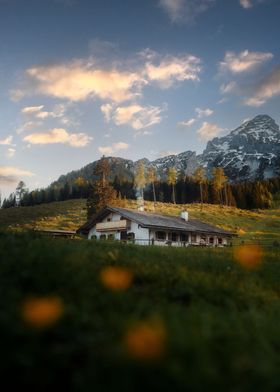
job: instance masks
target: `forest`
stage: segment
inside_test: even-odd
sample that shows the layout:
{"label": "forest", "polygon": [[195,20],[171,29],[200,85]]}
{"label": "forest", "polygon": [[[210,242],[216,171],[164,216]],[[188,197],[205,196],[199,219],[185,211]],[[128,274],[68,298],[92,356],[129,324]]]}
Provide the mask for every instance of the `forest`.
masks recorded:
{"label": "forest", "polygon": [[3,200],[2,208],[8,208],[16,206],[29,206],[56,201],[63,201],[71,199],[91,199],[93,194],[99,189],[105,191],[102,187],[105,176],[107,185],[115,191],[115,195],[119,200],[134,199],[141,197],[145,200],[179,204],[194,203],[217,204],[233,206],[243,209],[265,209],[271,206],[274,194],[280,191],[280,177],[270,179],[248,182],[232,183],[227,179],[222,168],[214,168],[210,178],[206,176],[203,167],[198,167],[192,176],[187,176],[183,173],[177,173],[174,168],[168,168],[165,179],[157,178],[156,170],[152,167],[146,168],[141,164],[137,167],[132,180],[116,174],[113,179],[109,180],[110,174],[110,168],[107,161],[101,159],[99,165],[93,174],[91,181],[79,177],[63,184],[55,183],[46,188],[29,191],[21,180],[15,191],[7,198]]}

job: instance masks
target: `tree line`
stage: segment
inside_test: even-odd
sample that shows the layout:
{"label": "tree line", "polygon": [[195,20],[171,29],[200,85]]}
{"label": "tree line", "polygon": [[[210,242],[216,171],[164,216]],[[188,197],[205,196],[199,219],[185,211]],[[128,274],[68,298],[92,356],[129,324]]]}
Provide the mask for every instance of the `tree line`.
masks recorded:
{"label": "tree line", "polygon": [[128,180],[117,175],[109,182],[110,166],[107,159],[101,158],[98,162],[93,172],[93,181],[88,181],[81,177],[61,185],[56,184],[43,189],[29,191],[21,180],[14,193],[2,202],[2,209],[17,206],[29,206],[56,201],[62,201],[70,199],[84,198],[88,200],[88,211],[94,211],[90,206],[96,204],[98,199],[115,200],[133,199],[138,197],[156,202],[171,202],[179,204],[194,203],[200,203],[202,209],[204,203],[234,206],[244,209],[269,208],[272,202],[272,194],[280,191],[280,178],[275,178],[262,181],[246,182],[233,184],[229,182],[222,168],[213,168],[211,179],[207,177],[203,167],[198,167],[192,176],[187,176],[183,173],[178,172],[172,167],[167,169],[165,179],[159,179],[155,168],[151,166],[147,168],[141,163],[136,167],[133,180]]}

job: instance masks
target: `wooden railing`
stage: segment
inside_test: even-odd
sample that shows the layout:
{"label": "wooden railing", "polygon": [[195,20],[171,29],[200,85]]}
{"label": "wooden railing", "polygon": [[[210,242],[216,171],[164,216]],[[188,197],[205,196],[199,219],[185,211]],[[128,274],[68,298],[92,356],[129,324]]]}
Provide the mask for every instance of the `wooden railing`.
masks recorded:
{"label": "wooden railing", "polygon": [[100,232],[105,231],[110,231],[125,230],[128,228],[127,221],[128,220],[121,220],[117,221],[113,221],[97,223],[96,226],[96,231]]}

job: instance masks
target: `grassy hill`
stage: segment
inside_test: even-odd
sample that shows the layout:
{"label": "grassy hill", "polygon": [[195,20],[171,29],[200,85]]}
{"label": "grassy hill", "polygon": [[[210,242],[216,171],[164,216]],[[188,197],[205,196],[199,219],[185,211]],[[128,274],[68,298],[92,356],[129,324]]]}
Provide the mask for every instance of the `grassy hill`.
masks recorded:
{"label": "grassy hill", "polygon": [[[279,370],[280,312],[280,247],[243,246],[211,249],[195,248],[143,247],[117,243],[45,238],[26,230],[37,228],[75,229],[86,220],[85,200],[70,200],[64,202],[45,204],[38,206],[0,210],[0,336],[5,337],[1,343],[0,373],[2,384],[9,383],[10,389],[24,388],[46,392],[62,386],[69,391],[85,392],[92,390],[99,392],[158,390],[165,392],[174,391],[240,391],[245,392],[258,391],[275,392],[280,390]],[[264,244],[280,238],[280,211],[278,207],[264,211],[244,211],[233,208],[205,205],[201,211],[199,205],[178,206],[158,203],[156,211],[168,214],[178,214],[183,206],[188,209],[190,216],[238,232],[245,242],[260,239]],[[146,209],[153,210],[153,203],[146,203]],[[131,201],[127,205],[135,207],[135,202]]]}
{"label": "grassy hill", "polygon": [[[189,211],[190,218],[196,218],[208,223],[216,225],[224,229],[236,232],[239,236],[239,240],[259,240],[263,242],[271,243],[275,240],[280,241],[280,210],[279,205],[275,203],[274,207],[269,210],[263,210],[251,211],[243,210],[232,207],[222,207],[215,205],[204,205],[202,211],[199,204],[181,205],[176,205],[165,203],[157,203],[156,208],[156,212],[168,214],[178,215],[184,207]],[[57,202],[30,207],[25,207],[0,210],[0,230],[7,230],[7,229],[20,231],[28,229],[52,229],[75,230],[86,221],[86,201],[82,199],[80,200],[70,200],[62,202]],[[149,202],[145,202],[146,210],[153,211],[153,203]],[[128,201],[128,208],[136,208],[136,201]]]}
{"label": "grassy hill", "polygon": [[2,384],[14,389],[38,390],[45,392],[62,388],[70,391],[125,392],[151,390],[167,392],[174,391],[240,391],[245,392],[258,391],[275,392],[280,390],[279,368],[280,314],[280,281],[279,249],[275,248],[260,253],[260,264],[252,270],[242,267],[235,256],[236,248],[218,249],[182,249],[125,245],[119,243],[61,240],[40,237],[29,233],[5,233],[0,236],[0,321],[1,347],[0,370]]}

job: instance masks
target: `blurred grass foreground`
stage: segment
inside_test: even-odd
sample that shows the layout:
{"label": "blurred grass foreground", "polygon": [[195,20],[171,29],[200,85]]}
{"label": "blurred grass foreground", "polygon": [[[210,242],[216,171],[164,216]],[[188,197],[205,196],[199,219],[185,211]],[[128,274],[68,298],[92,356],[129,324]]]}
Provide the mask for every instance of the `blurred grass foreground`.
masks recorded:
{"label": "blurred grass foreground", "polygon": [[56,240],[26,233],[6,233],[0,235],[0,287],[1,385],[9,385],[8,390],[49,391],[57,389],[71,391],[222,391],[280,391],[280,277],[279,248],[262,249],[243,246],[224,249],[179,249],[92,242],[85,240]]}

